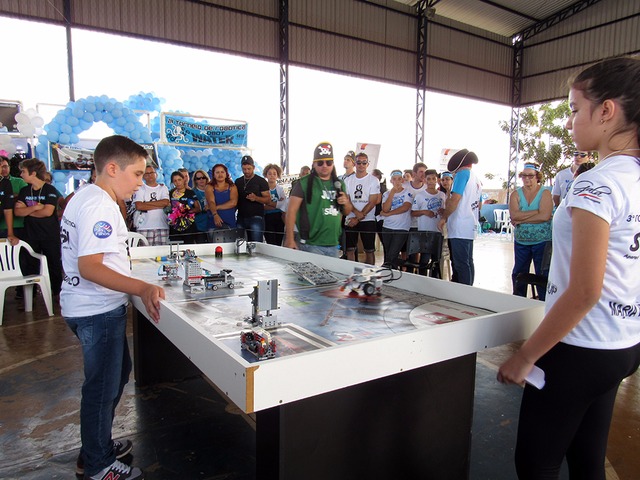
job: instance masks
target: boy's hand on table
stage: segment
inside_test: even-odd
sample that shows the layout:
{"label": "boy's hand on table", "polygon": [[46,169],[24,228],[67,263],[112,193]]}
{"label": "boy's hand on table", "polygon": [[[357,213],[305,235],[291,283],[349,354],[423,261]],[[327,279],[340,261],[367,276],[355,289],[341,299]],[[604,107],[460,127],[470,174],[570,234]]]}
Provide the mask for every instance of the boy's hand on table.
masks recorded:
{"label": "boy's hand on table", "polygon": [[160,299],[165,299],[165,293],[163,288],[157,285],[147,284],[140,297],[144,304],[147,312],[154,322],[158,324],[160,317]]}

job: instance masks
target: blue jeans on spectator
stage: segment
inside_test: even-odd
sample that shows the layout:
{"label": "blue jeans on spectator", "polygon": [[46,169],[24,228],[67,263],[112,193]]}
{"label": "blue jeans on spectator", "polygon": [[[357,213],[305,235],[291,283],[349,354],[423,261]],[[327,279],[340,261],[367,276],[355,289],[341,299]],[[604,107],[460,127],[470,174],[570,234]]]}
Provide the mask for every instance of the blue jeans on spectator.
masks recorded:
{"label": "blue jeans on spectator", "polygon": [[452,281],[463,284],[469,285],[473,285],[475,273],[473,258],[473,240],[457,238],[450,238],[449,240],[451,260],[452,261],[453,275]]}
{"label": "blue jeans on spectator", "polygon": [[[545,248],[547,241],[532,245],[524,245],[514,241],[514,267],[512,272],[513,294],[519,296],[526,297],[528,285],[526,283],[516,284],[516,278],[519,273],[529,273],[531,262],[533,261],[535,273],[539,276],[549,272],[543,272],[542,267]],[[537,289],[536,287],[538,298],[543,301],[545,300],[546,290],[543,288]]]}
{"label": "blue jeans on spectator", "polygon": [[246,231],[247,241],[252,242],[263,242],[264,222],[264,216],[254,216],[250,217],[237,217],[237,227],[242,228]]}
{"label": "blue jeans on spectator", "polygon": [[338,246],[321,246],[305,244],[298,242],[298,246],[299,250],[311,253],[332,257],[337,258],[341,256],[341,251]]}
{"label": "blue jeans on spectator", "polygon": [[72,317],[64,318],[67,324],[80,341],[83,353],[85,379],[82,388],[82,393],[80,417],[82,446],[81,451],[84,461],[86,475],[91,476],[113,463],[116,459],[112,438],[112,425],[116,407],[128,381],[132,366],[126,335],[127,313],[127,305],[122,305],[109,312],[85,317]]}

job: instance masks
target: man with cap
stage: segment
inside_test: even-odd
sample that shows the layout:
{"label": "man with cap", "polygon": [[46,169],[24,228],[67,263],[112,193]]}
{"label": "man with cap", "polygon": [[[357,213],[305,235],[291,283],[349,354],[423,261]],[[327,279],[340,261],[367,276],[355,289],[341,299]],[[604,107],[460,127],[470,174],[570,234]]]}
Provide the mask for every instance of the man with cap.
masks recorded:
{"label": "man with cap", "polygon": [[339,177],[342,180],[344,180],[355,173],[355,169],[356,161],[355,152],[351,151],[348,151],[344,158],[343,162],[343,166],[345,170],[345,173]]}
{"label": "man with cap", "polygon": [[368,155],[364,152],[360,152],[356,157],[356,173],[344,179],[353,208],[352,212],[345,217],[347,252],[347,260],[356,260],[355,251],[360,237],[365,253],[365,263],[375,266],[375,241],[376,231],[375,208],[380,199],[380,184],[378,179],[367,172],[368,163]]}
{"label": "man with cap", "polygon": [[[340,255],[339,245],[340,239],[342,214],[348,215],[352,211],[352,206],[347,195],[344,182],[339,180],[335,170],[332,145],[327,142],[322,142],[316,146],[314,153],[313,168],[309,175],[302,178],[292,186],[285,222],[285,247],[297,249],[313,253],[335,257]],[[296,242],[293,228],[297,226],[301,241]]]}
{"label": "man with cap", "polygon": [[446,203],[445,209],[437,226],[442,231],[446,222],[448,234],[453,271],[452,281],[473,286],[475,272],[473,258],[473,242],[476,232],[481,199],[481,182],[472,171],[472,165],[478,163],[477,155],[466,148],[455,153],[448,162],[448,170],[455,175],[450,195]]}
{"label": "man with cap", "polygon": [[264,205],[270,202],[271,198],[267,181],[262,177],[255,174],[255,164],[253,158],[248,155],[244,155],[241,160],[241,164],[243,175],[234,181],[238,191],[237,216],[237,227],[245,229],[247,236],[247,240],[253,242],[263,242],[264,220]]}

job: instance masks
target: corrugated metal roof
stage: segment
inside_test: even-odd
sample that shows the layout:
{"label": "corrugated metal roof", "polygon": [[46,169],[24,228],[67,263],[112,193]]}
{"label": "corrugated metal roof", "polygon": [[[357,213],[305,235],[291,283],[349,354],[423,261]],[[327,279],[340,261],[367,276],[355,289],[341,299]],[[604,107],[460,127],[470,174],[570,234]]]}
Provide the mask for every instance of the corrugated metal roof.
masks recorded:
{"label": "corrugated metal roof", "polygon": [[[436,0],[430,0],[430,4],[434,5],[435,15],[453,20],[504,36],[510,37],[561,11],[576,2],[575,0]],[[417,0],[395,0],[405,5],[415,5]]]}

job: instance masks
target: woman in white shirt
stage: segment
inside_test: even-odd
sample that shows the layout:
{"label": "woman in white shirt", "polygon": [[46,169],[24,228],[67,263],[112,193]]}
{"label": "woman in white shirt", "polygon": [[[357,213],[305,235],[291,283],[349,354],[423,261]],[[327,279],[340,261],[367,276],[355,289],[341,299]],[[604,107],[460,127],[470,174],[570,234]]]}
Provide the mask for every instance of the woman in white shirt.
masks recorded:
{"label": "woman in white shirt", "polygon": [[604,467],[608,432],[618,386],[623,379],[636,371],[640,361],[640,116],[640,58],[617,58],[599,62],[580,73],[571,84],[569,99],[571,112],[567,126],[579,151],[599,151],[600,164],[576,178],[553,218],[553,253],[546,299],[546,314],[540,326],[515,354],[501,366],[497,377],[500,382],[521,384],[536,365],[546,373],[546,383],[540,391],[527,384],[522,400],[516,449],[516,468],[520,479],[557,478],[563,458],[567,459],[571,478],[605,479]]}

